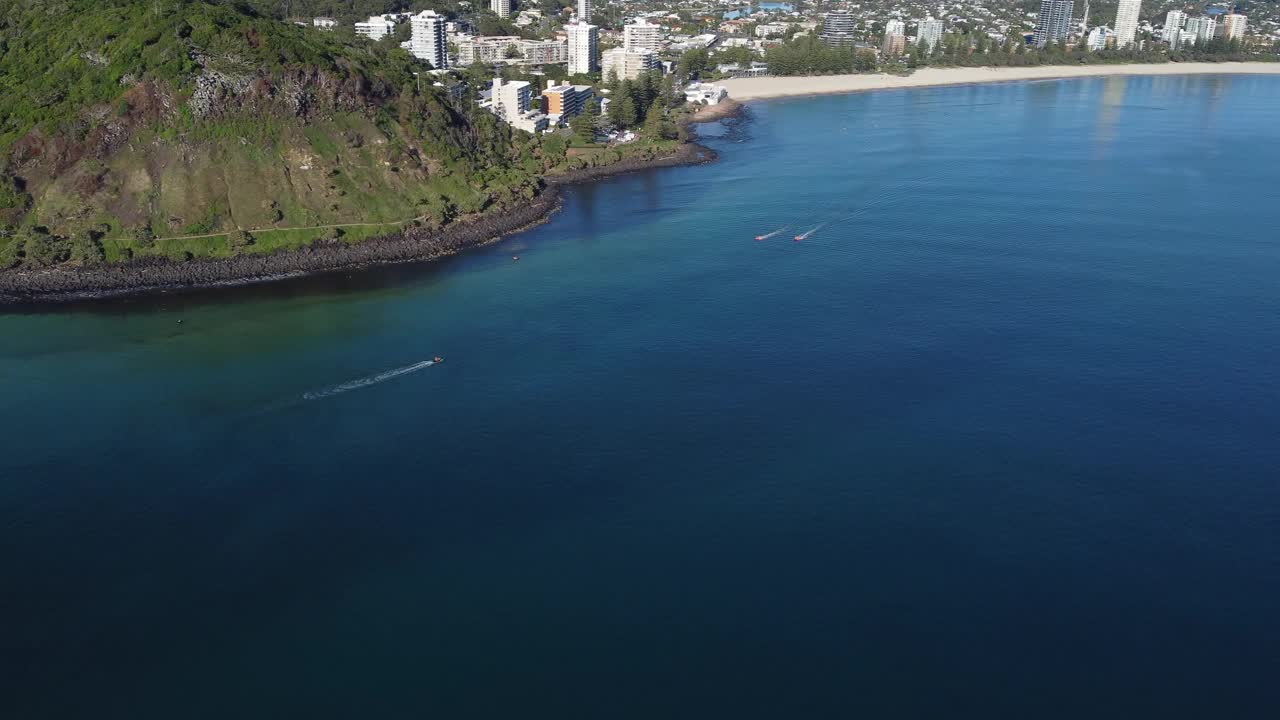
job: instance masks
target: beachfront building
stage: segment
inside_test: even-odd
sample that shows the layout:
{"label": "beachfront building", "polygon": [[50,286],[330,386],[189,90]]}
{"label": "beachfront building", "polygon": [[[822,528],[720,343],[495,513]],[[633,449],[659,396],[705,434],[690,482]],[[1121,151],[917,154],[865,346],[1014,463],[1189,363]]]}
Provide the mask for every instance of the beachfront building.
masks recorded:
{"label": "beachfront building", "polygon": [[385,16],[370,16],[367,21],[355,23],[354,28],[355,33],[359,36],[365,37],[373,41],[377,41],[388,35],[394,34],[396,22],[392,18]]}
{"label": "beachfront building", "polygon": [[598,70],[598,27],[582,21],[573,21],[566,25],[568,56],[568,73],[573,74],[588,74]]}
{"label": "beachfront building", "polygon": [[430,63],[433,69],[444,69],[448,67],[448,50],[445,29],[446,18],[430,10],[425,10],[411,18],[412,34],[409,46],[411,54],[417,58]]}
{"label": "beachfront building", "polygon": [[1181,34],[1182,29],[1187,17],[1185,13],[1180,10],[1172,10],[1167,13],[1162,32],[1162,37],[1169,45],[1171,49],[1176,49],[1180,46]]}
{"label": "beachfront building", "polygon": [[1109,43],[1114,43],[1115,32],[1106,26],[1099,26],[1093,28],[1087,35],[1086,45],[1088,50],[1095,52],[1105,49]]}
{"label": "beachfront building", "polygon": [[943,31],[943,20],[928,16],[925,20],[921,21],[918,28],[918,38],[917,42],[928,46],[931,51],[937,47],[940,42]]}
{"label": "beachfront building", "polygon": [[646,50],[656,52],[660,49],[661,31],[661,26],[640,19],[623,27],[624,44],[623,48],[629,51]]}
{"label": "beachfront building", "polygon": [[1184,27],[1186,32],[1194,34],[1195,38],[1195,43],[1198,44],[1213,39],[1216,22],[1213,18],[1206,16],[1201,17],[1193,17],[1186,20]]}
{"label": "beachfront building", "polygon": [[555,80],[547,80],[547,87],[542,93],[546,113],[551,123],[557,125],[564,123],[585,111],[589,103],[593,101],[594,91],[592,87],[587,85],[556,84]]}
{"label": "beachfront building", "polygon": [[1214,17],[1205,16],[1201,21],[1197,36],[1197,42],[1202,42],[1214,39],[1219,33],[1216,32],[1217,21]]}
{"label": "beachfront building", "polygon": [[607,79],[615,77],[620,80],[633,80],[645,73],[656,70],[660,67],[658,56],[654,51],[647,49],[628,50],[624,48],[613,48],[602,53],[602,76]]}
{"label": "beachfront building", "polygon": [[577,0],[576,7],[576,13],[577,19],[583,22],[588,22],[591,20],[593,12],[593,5],[592,0]]}
{"label": "beachfront building", "polygon": [[1226,14],[1223,20],[1222,27],[1223,27],[1222,36],[1226,41],[1238,40],[1243,40],[1247,26],[1247,16],[1236,13]]}
{"label": "beachfront building", "polygon": [[1116,47],[1120,49],[1128,48],[1134,44],[1138,22],[1141,0],[1119,0],[1115,24],[1116,42]]}
{"label": "beachfront building", "polygon": [[695,83],[688,85],[685,89],[686,102],[693,104],[715,105],[729,96],[727,90],[722,86],[706,83]]}
{"label": "beachfront building", "polygon": [[902,55],[905,51],[906,45],[905,28],[905,24],[902,20],[892,19],[886,23],[885,33],[881,49],[882,54],[886,57],[894,57]]}
{"label": "beachfront building", "polygon": [[829,46],[844,47],[851,47],[854,43],[855,18],[852,12],[844,11],[833,11],[827,13],[824,18],[822,31],[820,37],[823,43]]}
{"label": "beachfront building", "polygon": [[1042,0],[1037,18],[1033,39],[1033,44],[1038,47],[1045,47],[1052,43],[1064,42],[1070,29],[1073,10],[1073,0]]}

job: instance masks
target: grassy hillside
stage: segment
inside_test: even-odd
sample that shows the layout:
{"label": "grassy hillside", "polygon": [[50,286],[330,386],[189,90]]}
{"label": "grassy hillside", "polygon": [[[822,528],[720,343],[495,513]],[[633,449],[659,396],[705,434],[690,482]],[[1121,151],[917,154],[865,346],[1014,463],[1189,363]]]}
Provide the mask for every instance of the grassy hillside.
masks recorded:
{"label": "grassy hillside", "polygon": [[535,142],[422,79],[421,92],[413,73],[426,69],[402,50],[298,27],[259,14],[247,3],[193,0],[0,0],[0,269],[114,261],[140,255],[213,256],[297,246],[322,238],[352,242],[411,220],[435,225],[533,196],[543,168],[559,163]]}

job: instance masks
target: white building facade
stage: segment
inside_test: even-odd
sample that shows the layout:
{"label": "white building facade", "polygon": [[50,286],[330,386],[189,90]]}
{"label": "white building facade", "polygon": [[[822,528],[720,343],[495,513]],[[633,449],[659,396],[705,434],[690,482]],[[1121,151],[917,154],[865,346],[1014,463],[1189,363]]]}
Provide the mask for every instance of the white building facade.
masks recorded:
{"label": "white building facade", "polygon": [[1094,52],[1105,49],[1109,41],[1113,39],[1115,34],[1111,29],[1103,26],[1093,28],[1088,34],[1087,39],[1087,49]]}
{"label": "white building facade", "polygon": [[576,15],[577,19],[583,22],[588,22],[591,20],[593,11],[593,5],[592,0],[577,0],[576,7]]}
{"label": "white building facade", "polygon": [[1186,14],[1179,10],[1172,10],[1167,13],[1162,32],[1162,39],[1169,43],[1171,49],[1175,49],[1179,46],[1181,31],[1186,19]]}
{"label": "white building facade", "polygon": [[1141,4],[1141,0],[1119,0],[1115,24],[1116,45],[1120,50],[1134,45]]}
{"label": "white building facade", "polygon": [[931,50],[936,48],[940,42],[943,31],[943,21],[930,16],[919,23],[917,42],[926,43]]}
{"label": "white building facade", "polygon": [[381,16],[370,16],[367,21],[355,23],[354,28],[355,33],[359,36],[365,37],[373,41],[377,41],[386,36],[394,33],[396,23],[392,19]]}
{"label": "white building facade", "polygon": [[446,38],[446,19],[433,11],[426,10],[411,18],[412,33],[409,50],[417,58],[430,63],[433,69],[444,69],[448,67],[448,50]]}
{"label": "white building facade", "polygon": [[647,49],[628,50],[624,48],[614,48],[603,52],[602,57],[602,76],[607,79],[615,75],[620,80],[634,80],[642,74],[659,69],[659,59],[654,51]]}
{"label": "white building facade", "polygon": [[642,50],[658,51],[661,38],[661,29],[659,25],[650,23],[642,19],[624,26],[623,32],[624,40],[624,48],[629,51]]}
{"label": "white building facade", "polygon": [[588,74],[598,70],[598,27],[585,22],[572,22],[566,25],[568,64],[568,73],[573,74]]}
{"label": "white building facade", "polygon": [[491,11],[499,17],[505,19],[510,17],[511,13],[511,0],[490,0],[489,6]]}

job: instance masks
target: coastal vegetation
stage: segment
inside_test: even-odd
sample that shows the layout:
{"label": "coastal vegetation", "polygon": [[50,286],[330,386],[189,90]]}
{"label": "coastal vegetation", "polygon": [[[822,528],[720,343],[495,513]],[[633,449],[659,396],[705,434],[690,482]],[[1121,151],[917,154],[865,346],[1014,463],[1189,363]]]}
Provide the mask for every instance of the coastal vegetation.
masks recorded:
{"label": "coastal vegetation", "polygon": [[527,201],[537,192],[544,172],[568,164],[568,151],[513,129],[448,89],[419,83],[420,64],[400,48],[284,24],[248,3],[193,0],[65,0],[55,3],[0,0],[0,241],[0,268],[38,269],[62,265],[84,266],[142,257],[192,258],[264,253],[320,242],[352,243],[407,226],[433,228]]}

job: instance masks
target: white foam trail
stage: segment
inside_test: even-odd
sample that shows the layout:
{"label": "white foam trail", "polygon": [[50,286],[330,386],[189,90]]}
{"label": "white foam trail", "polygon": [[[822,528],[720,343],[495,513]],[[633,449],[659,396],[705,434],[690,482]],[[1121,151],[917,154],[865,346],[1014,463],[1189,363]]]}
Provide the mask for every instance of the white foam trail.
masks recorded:
{"label": "white foam trail", "polygon": [[799,241],[807,239],[814,233],[821,229],[825,224],[825,223],[819,225],[814,227],[800,235],[796,236],[795,240]]}
{"label": "white foam trail", "polygon": [[781,233],[787,229],[787,227],[783,226],[771,232],[756,237],[756,240],[764,240],[769,239]]}
{"label": "white foam trail", "polygon": [[418,371],[434,365],[436,361],[428,360],[374,375],[347,382],[322,390],[308,392],[303,394],[303,400],[317,400],[360,389],[390,380],[400,376]]}

